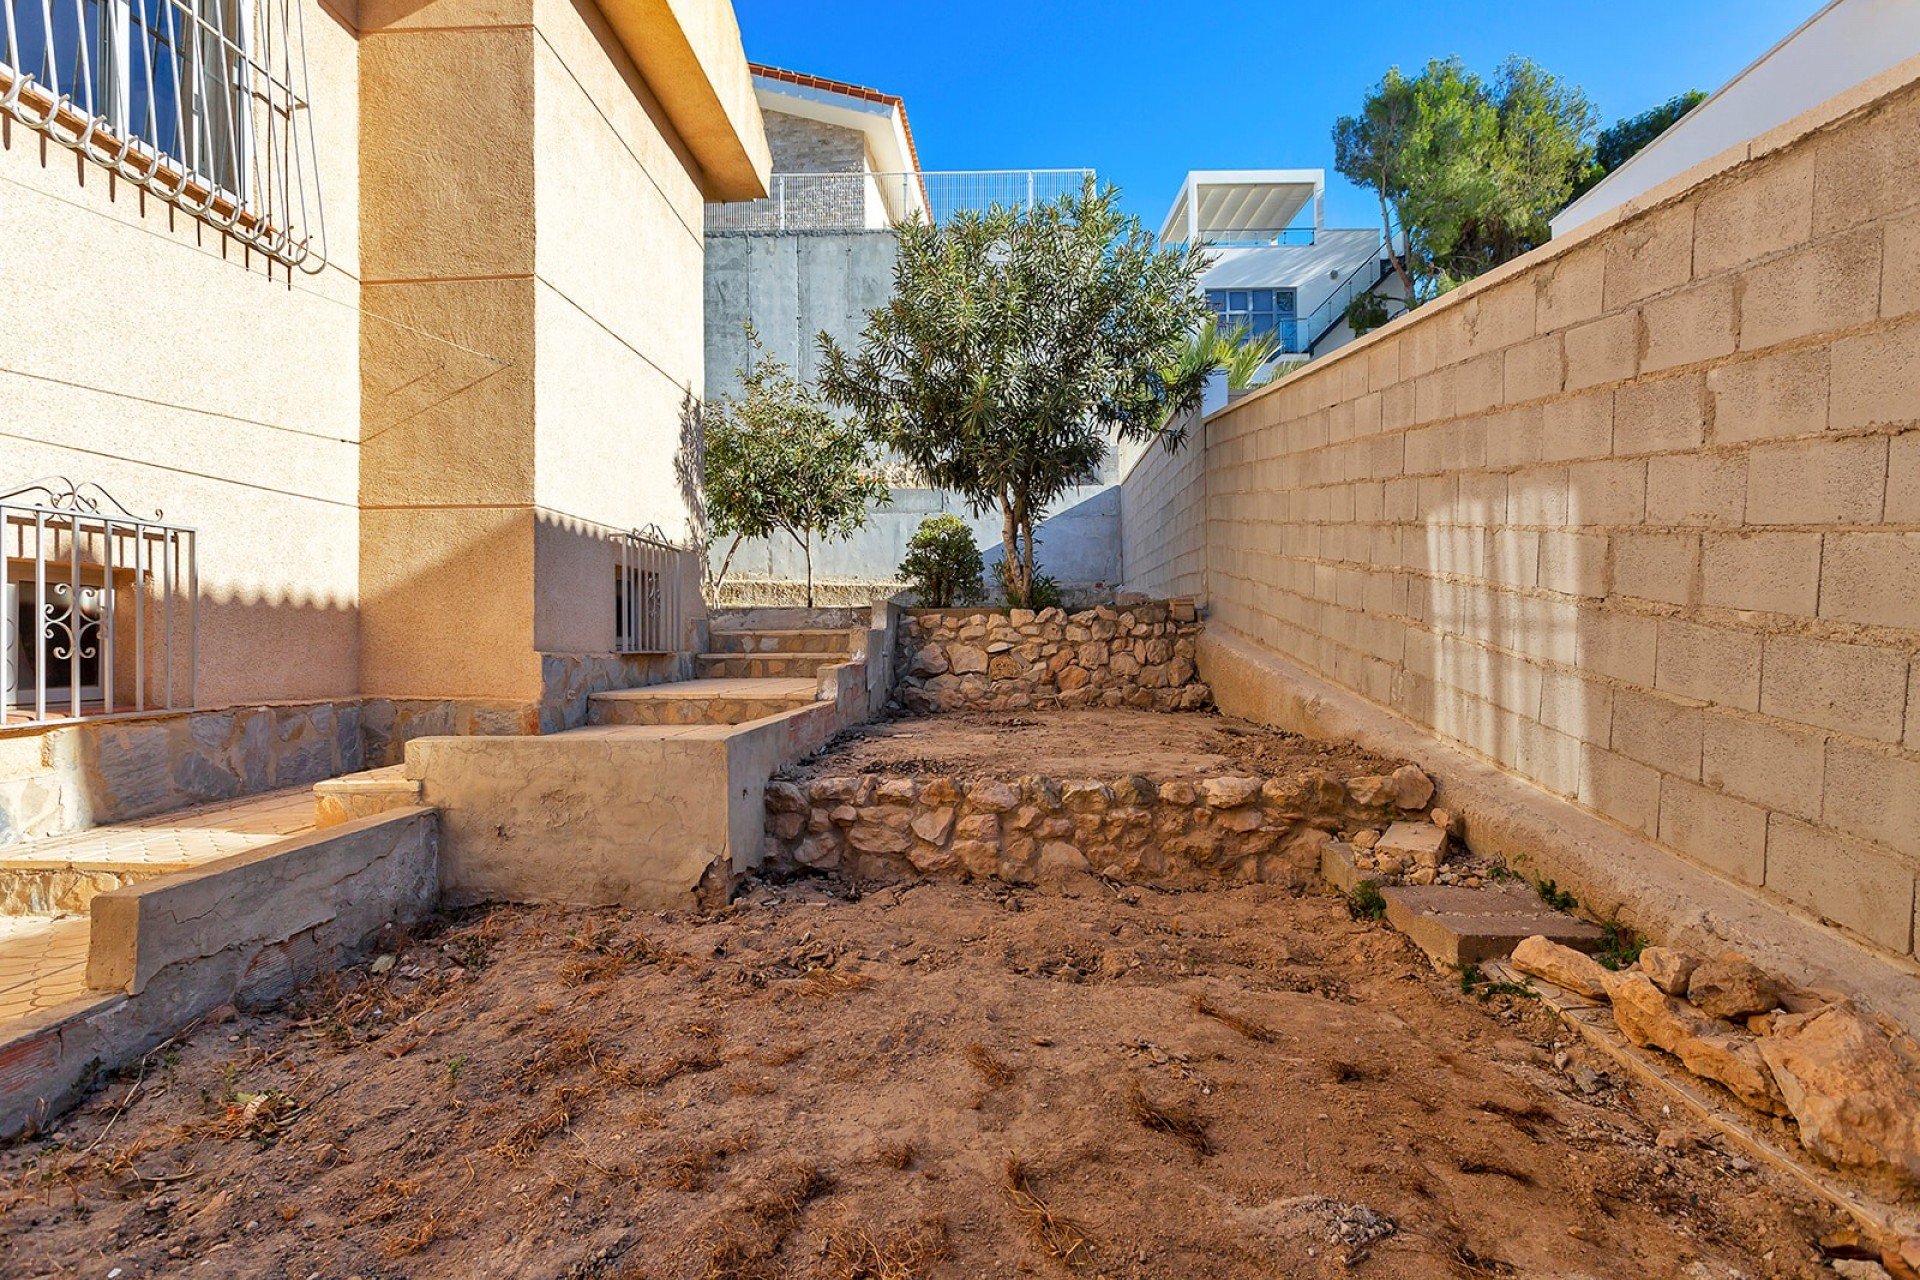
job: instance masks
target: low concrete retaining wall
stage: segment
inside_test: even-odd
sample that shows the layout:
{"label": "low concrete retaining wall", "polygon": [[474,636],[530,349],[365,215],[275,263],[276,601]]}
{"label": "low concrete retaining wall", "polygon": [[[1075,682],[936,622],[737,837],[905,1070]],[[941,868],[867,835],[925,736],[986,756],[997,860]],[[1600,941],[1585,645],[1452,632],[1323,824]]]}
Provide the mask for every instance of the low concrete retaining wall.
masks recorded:
{"label": "low concrete retaining wall", "polygon": [[103,992],[97,1004],[54,1011],[0,1048],[0,1138],[39,1123],[76,1099],[90,1079],[145,1052],[221,1003],[268,1004],[372,945],[386,926],[416,922],[432,911],[438,895],[438,828],[433,812],[412,809],[351,822],[105,894],[93,899],[88,983]]}
{"label": "low concrete retaining wall", "polygon": [[914,609],[905,611],[895,669],[900,675],[897,697],[909,709],[917,712],[1107,706],[1160,710],[1193,710],[1209,705],[1210,692],[1199,680],[1194,659],[1200,624],[1192,602],[1177,600],[1118,607],[1102,606],[1069,614],[1058,608],[1039,610]]}
{"label": "low concrete retaining wall", "polygon": [[869,880],[932,875],[1028,882],[1079,870],[1174,887],[1233,881],[1304,883],[1318,873],[1321,851],[1333,831],[1368,826],[1426,811],[1434,786],[1418,769],[1404,768],[1392,776],[1340,779],[1317,770],[1284,777],[1228,776],[1163,778],[1063,779],[1032,775],[1015,781],[948,777],[831,776],[769,783],[766,792],[767,849],[773,865],[838,871]]}

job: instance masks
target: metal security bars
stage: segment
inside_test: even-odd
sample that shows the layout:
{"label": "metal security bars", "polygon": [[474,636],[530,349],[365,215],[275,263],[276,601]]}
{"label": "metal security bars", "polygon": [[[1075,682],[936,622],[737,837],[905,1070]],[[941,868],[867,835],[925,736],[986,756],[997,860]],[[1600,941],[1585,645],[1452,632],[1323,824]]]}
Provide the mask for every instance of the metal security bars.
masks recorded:
{"label": "metal security bars", "polygon": [[325,235],[313,139],[300,0],[0,0],[0,111],[287,265],[316,273],[325,262]]}
{"label": "metal security bars", "polygon": [[683,630],[683,577],[692,552],[667,540],[657,528],[650,526],[644,530],[629,531],[618,539],[618,560],[615,593],[616,634],[615,651],[624,654],[664,654],[679,651]]}
{"label": "metal security bars", "polygon": [[191,528],[133,514],[98,485],[49,476],[0,494],[0,568],[4,568],[4,610],[0,612],[0,724],[186,708],[195,705],[198,619],[197,534]]}
{"label": "metal security bars", "polygon": [[863,172],[774,174],[766,200],[706,206],[706,226],[710,231],[881,230],[916,216],[939,225],[962,211],[984,211],[994,205],[1019,209],[1079,191],[1093,172],[1085,169],[869,173]]}

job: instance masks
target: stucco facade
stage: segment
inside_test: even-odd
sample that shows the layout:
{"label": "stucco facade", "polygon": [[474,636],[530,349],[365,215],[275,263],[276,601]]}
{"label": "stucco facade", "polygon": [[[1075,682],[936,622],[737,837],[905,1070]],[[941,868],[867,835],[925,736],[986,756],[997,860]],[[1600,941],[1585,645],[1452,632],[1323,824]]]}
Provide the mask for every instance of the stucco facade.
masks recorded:
{"label": "stucco facade", "polygon": [[[198,529],[198,707],[374,696],[466,700],[532,709],[574,669],[599,679],[650,678],[648,664],[615,659],[615,538],[648,526],[684,545],[697,527],[691,408],[702,397],[702,202],[763,195],[769,155],[731,7],[722,0],[440,0],[422,5],[288,0],[304,28],[326,265],[315,275],[294,270],[16,124],[0,131],[0,266],[14,304],[0,347],[0,392],[8,404],[0,492],[45,474],[99,483],[128,507]],[[689,569],[679,648],[694,646],[698,567]],[[15,723],[0,735],[45,732]]]}

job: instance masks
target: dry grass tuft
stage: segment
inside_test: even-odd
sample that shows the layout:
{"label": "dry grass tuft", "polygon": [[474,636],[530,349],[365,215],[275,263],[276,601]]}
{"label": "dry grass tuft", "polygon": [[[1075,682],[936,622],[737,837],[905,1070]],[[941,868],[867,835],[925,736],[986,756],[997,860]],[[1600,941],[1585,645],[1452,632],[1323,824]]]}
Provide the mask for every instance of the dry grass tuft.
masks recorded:
{"label": "dry grass tuft", "polygon": [[517,1165],[530,1157],[546,1139],[567,1129],[572,1123],[583,1097],[582,1091],[568,1087],[555,1089],[550,1100],[540,1113],[516,1126],[514,1130],[494,1145],[489,1151]]}
{"label": "dry grass tuft", "polygon": [[380,1242],[379,1249],[382,1255],[390,1259],[412,1256],[424,1250],[439,1236],[442,1223],[437,1210],[427,1210],[410,1229],[397,1230],[386,1235]]}
{"label": "dry grass tuft", "polygon": [[898,1142],[881,1142],[876,1151],[876,1158],[879,1163],[889,1168],[903,1171],[911,1167],[918,1154],[917,1144],[909,1140]]}
{"label": "dry grass tuft", "polygon": [[662,1058],[626,1063],[608,1061],[597,1064],[599,1072],[608,1080],[623,1087],[639,1089],[659,1087],[682,1075],[702,1073],[718,1069],[723,1064],[719,1052],[704,1045],[697,1048],[680,1051]]}
{"label": "dry grass tuft", "polygon": [[1205,995],[1195,995],[1192,1001],[1192,1008],[1197,1014],[1218,1021],[1248,1039],[1261,1043],[1274,1043],[1278,1038],[1277,1032],[1234,1013],[1214,1004]]}
{"label": "dry grass tuft", "polygon": [[1002,1087],[1012,1082],[1015,1077],[1013,1068],[997,1057],[981,1043],[975,1042],[965,1046],[963,1052],[968,1062],[991,1088]]}
{"label": "dry grass tuft", "polygon": [[930,1214],[906,1230],[889,1233],[877,1239],[864,1229],[831,1233],[827,1240],[825,1269],[821,1274],[831,1280],[919,1280],[930,1273],[932,1265],[949,1257],[952,1249],[945,1217]]}
{"label": "dry grass tuft", "polygon": [[844,973],[831,970],[810,970],[804,977],[799,988],[802,994],[811,998],[829,998],[865,989],[872,985],[873,980],[865,975],[854,973]]}
{"label": "dry grass tuft", "polygon": [[1016,1158],[1009,1158],[1005,1166],[1001,1188],[1016,1212],[1025,1218],[1034,1243],[1049,1257],[1074,1267],[1086,1265],[1092,1261],[1093,1246],[1089,1235],[1079,1223],[1057,1212],[1040,1197],[1025,1166]]}
{"label": "dry grass tuft", "polygon": [[829,1192],[833,1181],[824,1169],[808,1160],[784,1159],[743,1188],[742,1201],[730,1215],[727,1230],[710,1250],[703,1280],[771,1280],[785,1273],[776,1258],[809,1202]]}
{"label": "dry grass tuft", "polygon": [[1207,1122],[1187,1107],[1159,1104],[1148,1098],[1137,1080],[1129,1092],[1129,1112],[1137,1122],[1148,1129],[1174,1137],[1188,1147],[1197,1160],[1212,1155],[1214,1150],[1207,1134]]}

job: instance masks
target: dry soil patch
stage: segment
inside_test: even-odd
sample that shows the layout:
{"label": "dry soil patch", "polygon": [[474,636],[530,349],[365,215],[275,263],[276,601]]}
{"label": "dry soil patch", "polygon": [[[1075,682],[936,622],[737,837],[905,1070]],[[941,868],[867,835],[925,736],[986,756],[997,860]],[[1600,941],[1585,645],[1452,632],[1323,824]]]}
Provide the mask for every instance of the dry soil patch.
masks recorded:
{"label": "dry soil patch", "polygon": [[1319,740],[1213,714],[1088,709],[1035,712],[952,713],[882,722],[853,728],[798,770],[808,775],[868,773],[948,775],[1011,780],[1023,775],[1106,778],[1142,774],[1158,779],[1238,773],[1275,777],[1321,768],[1337,778],[1389,772],[1400,763],[1348,743]]}
{"label": "dry soil patch", "polygon": [[478,1277],[962,1277],[1072,1274],[1174,1278],[1359,1276],[1752,1277],[1827,1275],[1810,1243],[1832,1220],[1789,1185],[1678,1129],[1658,1104],[1583,1055],[1532,1000],[1466,996],[1381,925],[1350,919],[1340,900],[1258,886],[1185,894],[1115,889],[1084,877],[1053,893],[950,883],[901,886],[861,896],[823,881],[765,888],[713,919],[511,907],[468,918],[380,963],[310,989],[284,1010],[207,1025],[104,1087],[53,1135],[0,1150],[0,1272],[10,1276]]}

